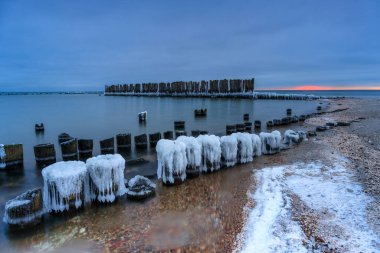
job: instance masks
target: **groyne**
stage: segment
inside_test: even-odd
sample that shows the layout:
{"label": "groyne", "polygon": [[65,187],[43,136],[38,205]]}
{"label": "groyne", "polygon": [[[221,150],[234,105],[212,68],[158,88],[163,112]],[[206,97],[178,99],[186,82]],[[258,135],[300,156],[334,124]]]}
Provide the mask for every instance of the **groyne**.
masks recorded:
{"label": "groyne", "polygon": [[104,95],[109,96],[164,96],[209,97],[231,97],[252,98],[254,90],[254,78],[250,79],[234,79],[226,80],[228,79],[218,80],[186,81],[151,83],[124,84],[106,85]]}

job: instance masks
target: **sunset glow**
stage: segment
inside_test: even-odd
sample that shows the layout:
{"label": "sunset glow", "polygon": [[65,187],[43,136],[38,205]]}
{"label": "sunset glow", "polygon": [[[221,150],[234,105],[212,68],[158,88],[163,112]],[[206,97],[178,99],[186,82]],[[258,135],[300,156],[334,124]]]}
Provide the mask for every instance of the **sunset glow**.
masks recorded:
{"label": "sunset glow", "polygon": [[300,86],[284,87],[279,88],[275,88],[272,90],[295,90],[299,91],[314,90],[380,90],[380,85],[368,86],[358,86],[360,85],[354,86],[332,86],[314,85],[304,85]]}

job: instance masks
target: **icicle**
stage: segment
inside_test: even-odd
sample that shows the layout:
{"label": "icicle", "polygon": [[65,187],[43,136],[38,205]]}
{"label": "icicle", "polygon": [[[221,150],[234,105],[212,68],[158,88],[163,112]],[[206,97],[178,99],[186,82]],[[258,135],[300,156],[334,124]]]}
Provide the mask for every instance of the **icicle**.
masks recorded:
{"label": "icicle", "polygon": [[237,138],[238,144],[238,161],[239,163],[243,163],[252,162],[253,160],[253,147],[252,138],[250,134],[248,133],[242,133],[238,132],[240,133],[233,133],[232,136],[234,136]]}
{"label": "icicle", "polygon": [[161,139],[157,144],[156,148],[157,154],[158,163],[157,174],[158,179],[162,178],[163,183],[169,183],[174,184],[176,179],[183,181],[186,179],[186,171],[187,163],[186,150],[186,146],[183,142]]}
{"label": "icicle", "polygon": [[202,158],[201,171],[207,172],[209,171],[220,170],[221,152],[220,141],[218,137],[214,135],[201,135],[196,138],[202,146]]}
{"label": "icicle", "polygon": [[95,200],[96,199],[101,202],[113,202],[117,196],[123,196],[126,192],[126,188],[124,182],[125,159],[121,155],[117,154],[109,154],[107,155],[101,155],[91,158],[86,161],[86,164],[89,175],[90,187],[89,191],[91,200]]}
{"label": "icicle", "polygon": [[221,159],[224,166],[230,167],[234,166],[237,162],[238,144],[237,138],[234,136],[229,135],[227,136],[222,136],[220,140],[221,140]]}
{"label": "icicle", "polygon": [[265,154],[274,154],[280,151],[281,137],[281,133],[278,131],[276,130],[271,133],[263,133],[265,132],[260,133],[260,137],[262,144],[262,153]]}
{"label": "icicle", "polygon": [[5,159],[6,155],[4,147],[4,144],[0,144],[0,169],[2,169],[6,167]]}
{"label": "icicle", "polygon": [[256,156],[261,156],[262,154],[262,144],[261,140],[259,136],[255,134],[251,134],[252,141],[253,147],[253,155]]}
{"label": "icicle", "polygon": [[192,170],[198,170],[199,172],[199,168],[201,164],[201,153],[202,147],[200,143],[198,142],[196,138],[189,136],[191,137],[185,136],[179,136],[177,139],[178,142],[183,142],[186,146],[186,154],[188,166]]}
{"label": "icicle", "polygon": [[[82,202],[87,200],[88,190],[88,176],[85,163],[80,161],[69,161],[65,162],[57,162],[43,169],[42,174],[44,180],[43,201],[45,210],[49,212],[51,211],[62,212],[70,209],[70,204],[74,204],[76,208],[80,208],[84,203]],[[69,203],[73,200],[74,198],[74,203]]]}

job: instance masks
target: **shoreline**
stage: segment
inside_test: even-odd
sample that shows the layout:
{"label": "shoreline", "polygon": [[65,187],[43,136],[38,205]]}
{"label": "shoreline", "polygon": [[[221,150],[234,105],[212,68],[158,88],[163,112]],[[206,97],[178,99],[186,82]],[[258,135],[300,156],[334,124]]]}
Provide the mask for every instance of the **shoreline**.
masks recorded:
{"label": "shoreline", "polygon": [[[257,189],[254,173],[268,167],[282,166],[301,161],[305,163],[309,163],[315,160],[326,160],[326,152],[337,152],[339,147],[342,154],[349,155],[353,152],[357,154],[360,162],[360,146],[355,150],[344,150],[346,142],[339,146],[340,135],[348,135],[353,129],[359,133],[366,133],[366,128],[357,130],[359,124],[368,124],[367,120],[373,120],[376,125],[378,115],[374,104],[380,104],[379,100],[344,99],[336,101],[330,101],[330,111],[349,106],[349,110],[319,115],[301,124],[293,124],[280,130],[288,129],[297,129],[314,130],[316,125],[320,125],[328,119],[343,120],[352,119],[359,109],[367,119],[354,123],[349,127],[338,127],[323,132],[301,144],[272,156],[255,157],[252,163],[240,165],[209,174],[203,174],[197,179],[187,180],[184,184],[174,187],[167,187],[159,184],[156,197],[141,203],[135,203],[122,198],[113,205],[94,207],[81,211],[78,215],[54,222],[46,228],[40,226],[34,234],[25,238],[11,242],[9,246],[17,250],[47,251],[52,250],[89,250],[99,252],[114,251],[118,252],[157,251],[179,250],[202,252],[230,252],[236,249],[236,239],[244,226],[249,208],[253,208],[255,204],[246,193]],[[368,156],[373,147],[379,144],[376,138],[368,147]],[[362,107],[372,107],[371,117],[364,115],[368,113]],[[371,187],[368,183],[368,190],[375,194],[376,187]],[[371,181],[367,178],[362,177],[363,183]],[[363,137],[358,136],[357,141],[361,141]],[[47,222],[53,222],[51,217]]]}

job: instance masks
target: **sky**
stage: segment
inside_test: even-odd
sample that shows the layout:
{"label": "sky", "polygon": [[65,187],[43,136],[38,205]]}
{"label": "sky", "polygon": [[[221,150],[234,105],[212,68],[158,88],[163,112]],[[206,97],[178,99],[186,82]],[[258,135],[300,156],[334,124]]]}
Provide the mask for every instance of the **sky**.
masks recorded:
{"label": "sky", "polygon": [[90,91],[103,90],[105,84],[153,82],[185,80],[190,81],[231,78],[255,78],[255,88],[260,89],[318,88],[361,89],[380,89],[380,1],[374,0],[264,0],[260,1],[234,0],[194,0],[190,1],[172,0],[86,0],[0,0],[0,91]]}

